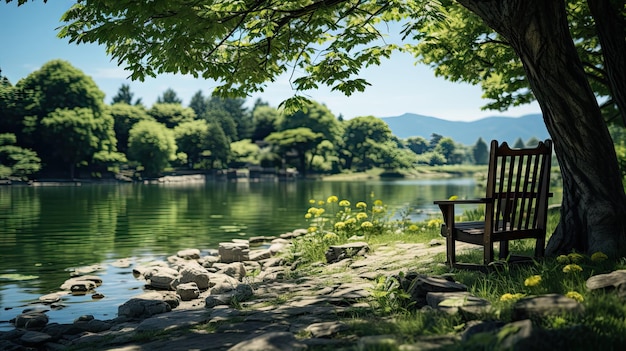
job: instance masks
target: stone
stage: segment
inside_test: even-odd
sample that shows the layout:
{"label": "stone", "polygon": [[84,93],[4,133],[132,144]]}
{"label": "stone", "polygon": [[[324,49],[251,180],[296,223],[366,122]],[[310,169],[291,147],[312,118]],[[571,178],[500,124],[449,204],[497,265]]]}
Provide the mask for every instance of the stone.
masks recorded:
{"label": "stone", "polygon": [[63,290],[74,292],[86,292],[90,291],[94,289],[101,284],[102,284],[102,280],[98,277],[96,281],[94,277],[90,279],[91,276],[85,276],[79,277],[71,278],[67,280],[59,287]]}
{"label": "stone", "polygon": [[149,285],[155,289],[168,290],[174,290],[173,284],[179,277],[178,271],[172,269],[166,268],[158,268],[150,274],[149,279]]}
{"label": "stone", "polygon": [[227,305],[231,305],[230,304],[232,300],[232,294],[220,294],[218,295],[209,295],[205,300],[205,308],[213,308],[217,306]]}
{"label": "stone", "polygon": [[575,300],[559,294],[545,294],[547,295],[534,296],[523,298],[515,302],[512,311],[512,320],[516,321],[521,320],[528,319],[532,317],[544,317],[542,316],[564,313],[579,314],[584,311],[584,306]]}
{"label": "stone", "polygon": [[338,262],[346,258],[350,258],[356,256],[363,256],[369,251],[369,247],[367,243],[363,242],[355,242],[342,245],[334,245],[329,247],[325,254],[326,259],[328,263],[333,263]]}
{"label": "stone", "polygon": [[344,323],[336,321],[331,321],[333,322],[329,322],[315,323],[310,325],[304,330],[310,333],[312,337],[319,338],[326,338],[331,337],[336,334],[349,329],[348,325]]}
{"label": "stone", "polygon": [[228,351],[294,351],[303,350],[307,349],[306,345],[297,340],[293,334],[288,332],[270,332],[265,334],[243,341],[228,349]]}
{"label": "stone", "polygon": [[591,277],[586,281],[586,285],[587,289],[592,290],[604,289],[611,288],[617,288],[621,285],[626,284],[626,270],[617,270],[607,274],[601,274],[595,275]]}
{"label": "stone", "polygon": [[179,306],[180,302],[180,297],[173,291],[151,291],[139,295],[134,297],[138,299],[163,301],[169,305],[173,309]]}
{"label": "stone", "polygon": [[232,299],[238,302],[248,301],[254,296],[253,290],[251,286],[247,284],[240,284],[234,289]]}
{"label": "stone", "polygon": [[217,256],[204,256],[197,261],[200,265],[206,268],[210,268],[216,263],[220,261],[219,257]]}
{"label": "stone", "polygon": [[530,349],[526,347],[520,347],[520,344],[527,342],[533,338],[533,333],[534,329],[531,320],[527,319],[510,323],[502,327],[498,333],[498,340],[500,340],[499,349],[504,350],[519,350]]}
{"label": "stone", "polygon": [[247,274],[246,269],[244,263],[240,262],[234,262],[227,264],[221,264],[215,267],[221,270],[218,272],[226,275],[236,279],[237,281],[241,281]]}
{"label": "stone", "polygon": [[402,288],[411,295],[411,299],[416,303],[416,307],[420,308],[427,305],[426,295],[430,292],[460,292],[467,291],[467,286],[450,280],[444,277],[436,277],[418,274],[416,273],[407,273],[404,278],[400,281]]}
{"label": "stone", "polygon": [[210,274],[204,267],[197,265],[190,265],[184,267],[180,272],[180,277],[178,281],[182,284],[189,283],[195,283],[200,290],[205,290],[209,288],[210,284]]}
{"label": "stone", "polygon": [[198,249],[185,249],[177,252],[177,256],[186,260],[195,260],[200,258],[200,250]]}
{"label": "stone", "polygon": [[15,328],[20,328],[28,330],[39,330],[45,327],[49,321],[48,317],[44,312],[38,311],[29,311],[21,314],[16,317],[13,322]]}
{"label": "stone", "polygon": [[221,262],[224,263],[240,262],[249,260],[249,245],[246,243],[236,243],[232,242],[230,243],[226,242],[224,243],[220,243],[218,250]]}
{"label": "stone", "polygon": [[111,329],[112,325],[111,323],[104,321],[93,319],[88,321],[78,321],[74,322],[74,326],[84,331],[92,333],[100,333]]}
{"label": "stone", "polygon": [[50,304],[58,302],[62,299],[62,297],[67,295],[67,292],[55,292],[57,293],[53,293],[41,296],[38,298],[39,302],[40,302],[44,304]]}
{"label": "stone", "polygon": [[146,318],[154,315],[171,311],[171,306],[164,301],[160,300],[150,300],[135,298],[133,298],[118,307],[118,316],[122,316],[130,318]]}
{"label": "stone", "polygon": [[176,289],[177,294],[179,295],[182,301],[189,301],[198,298],[200,294],[200,290],[195,282],[191,282],[189,283],[179,284]]}
{"label": "stone", "polygon": [[32,346],[42,344],[52,339],[52,336],[49,335],[45,333],[34,331],[29,331],[25,333],[24,333],[20,339],[20,341],[24,343],[26,345]]}
{"label": "stone", "polygon": [[129,268],[132,264],[132,260],[129,258],[121,258],[123,259],[119,259],[110,263],[111,266],[118,268]]}
{"label": "stone", "polygon": [[444,311],[451,314],[455,314],[460,310],[473,313],[474,314],[486,313],[488,309],[491,305],[490,302],[484,299],[476,297],[467,292],[429,292],[426,296],[426,300],[428,305],[436,309]]}
{"label": "stone", "polygon": [[249,259],[252,261],[260,261],[272,257],[272,252],[268,249],[262,249],[260,250],[254,250],[249,253]]}

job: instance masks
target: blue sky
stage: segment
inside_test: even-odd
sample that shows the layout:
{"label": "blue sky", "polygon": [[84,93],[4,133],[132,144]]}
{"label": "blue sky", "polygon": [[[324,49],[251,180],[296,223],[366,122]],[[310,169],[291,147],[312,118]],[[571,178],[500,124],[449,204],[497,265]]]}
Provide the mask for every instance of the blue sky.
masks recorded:
{"label": "blue sky", "polygon": [[[14,84],[49,61],[55,59],[65,60],[91,77],[106,95],[105,102],[109,103],[122,84],[129,84],[135,98],[141,98],[146,106],[151,106],[166,89],[172,88],[183,101],[184,106],[188,104],[192,95],[200,90],[208,97],[215,86],[215,82],[179,75],[164,75],[142,82],[128,80],[129,73],[119,66],[107,56],[104,46],[69,44],[67,40],[56,38],[57,28],[61,25],[60,16],[75,2],[68,0],[52,0],[45,4],[40,1],[30,2],[17,8],[16,1],[9,4],[0,3],[0,66],[2,73]],[[366,91],[347,97],[340,93],[324,89],[306,92],[308,97],[328,106],[335,116],[341,114],[348,119],[358,116],[373,115],[377,117],[397,116],[406,113],[412,113],[452,120],[469,121],[491,116],[517,117],[532,113],[541,113],[537,103],[510,109],[502,113],[495,111],[483,111],[479,108],[485,104],[479,87],[466,84],[454,83],[435,77],[433,71],[425,65],[415,65],[413,57],[397,54],[381,65],[364,70],[361,75],[372,84]],[[291,88],[287,78],[280,77],[277,81],[268,86],[265,92],[253,95],[248,100],[250,107],[258,97],[274,106],[296,93]]]}

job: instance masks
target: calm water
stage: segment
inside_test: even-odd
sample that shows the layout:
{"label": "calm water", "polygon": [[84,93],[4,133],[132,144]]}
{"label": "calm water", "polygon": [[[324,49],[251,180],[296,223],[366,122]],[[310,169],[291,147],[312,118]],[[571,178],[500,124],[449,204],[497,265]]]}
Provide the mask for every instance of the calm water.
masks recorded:
{"label": "calm water", "polygon": [[114,318],[120,304],[143,292],[143,284],[132,276],[131,268],[116,268],[110,264],[119,258],[130,258],[134,264],[171,255],[184,248],[215,249],[221,241],[254,236],[272,236],[307,226],[303,216],[310,206],[309,199],[322,200],[333,194],[352,202],[381,200],[394,212],[411,209],[411,217],[416,220],[426,219],[430,213],[440,214],[431,201],[455,195],[475,198],[477,189],[474,179],[441,180],[358,181],[342,182],[210,182],[199,184],[169,185],[118,184],[48,187],[12,186],[0,187],[0,331],[13,328],[6,322],[27,307],[39,307],[33,304],[40,296],[57,291],[74,268],[96,264],[102,265],[103,269],[95,273],[103,278],[104,284],[96,290],[106,298],[93,301],[90,295],[64,297],[63,304],[67,307],[49,312],[50,322],[69,323],[80,315],[91,314],[100,319]]}

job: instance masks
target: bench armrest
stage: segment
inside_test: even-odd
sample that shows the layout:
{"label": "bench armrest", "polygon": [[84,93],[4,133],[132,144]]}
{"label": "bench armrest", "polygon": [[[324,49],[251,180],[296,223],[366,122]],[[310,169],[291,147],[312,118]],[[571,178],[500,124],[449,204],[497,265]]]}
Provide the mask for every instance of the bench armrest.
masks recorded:
{"label": "bench armrest", "polygon": [[434,201],[434,204],[440,205],[451,205],[460,204],[458,205],[467,204],[481,204],[488,203],[492,201],[492,199],[488,198],[481,198],[481,199],[453,200],[440,200]]}

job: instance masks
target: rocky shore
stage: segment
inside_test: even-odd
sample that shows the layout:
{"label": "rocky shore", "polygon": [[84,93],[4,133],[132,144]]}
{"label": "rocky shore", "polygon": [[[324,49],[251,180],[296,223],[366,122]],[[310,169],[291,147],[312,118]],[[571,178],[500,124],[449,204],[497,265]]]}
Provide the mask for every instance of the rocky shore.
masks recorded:
{"label": "rocky shore", "polygon": [[[297,263],[289,265],[283,257],[293,238],[304,234],[306,230],[298,230],[274,238],[254,238],[221,243],[218,248],[202,256],[199,249],[181,250],[164,261],[131,267],[136,278],[145,282],[146,292],[119,306],[116,319],[98,320],[87,313],[70,324],[49,323],[45,310],[25,310],[12,321],[16,329],[0,333],[0,350],[115,350],[119,351],[160,350],[313,350],[318,349],[369,350],[380,349],[431,350],[462,342],[477,333],[505,333],[500,339],[502,348],[523,349],[540,341],[546,337],[533,328],[530,317],[561,311],[584,313],[584,307],[574,300],[560,295],[535,296],[519,300],[514,307],[514,321],[511,325],[479,319],[481,315],[491,307],[489,302],[471,295],[465,285],[455,282],[452,276],[434,276],[426,274],[436,262],[432,259],[446,248],[436,241],[426,244],[389,243],[373,250],[364,242],[329,247],[325,261],[317,264],[313,275],[299,275]],[[373,311],[373,291],[381,278],[395,277],[403,289],[410,294],[415,307],[427,313],[461,314],[467,326],[456,334],[406,340],[394,335],[356,336],[347,320],[356,315]],[[43,296],[41,302],[53,304],[62,299],[64,294],[93,290],[101,282],[96,275],[85,274],[67,280],[59,293]],[[626,286],[626,273],[619,271],[606,275],[592,277],[587,285],[593,289],[605,289]]]}

